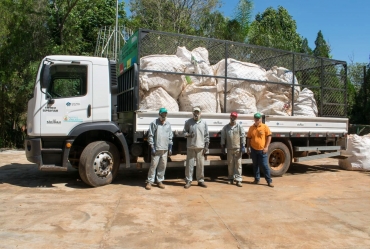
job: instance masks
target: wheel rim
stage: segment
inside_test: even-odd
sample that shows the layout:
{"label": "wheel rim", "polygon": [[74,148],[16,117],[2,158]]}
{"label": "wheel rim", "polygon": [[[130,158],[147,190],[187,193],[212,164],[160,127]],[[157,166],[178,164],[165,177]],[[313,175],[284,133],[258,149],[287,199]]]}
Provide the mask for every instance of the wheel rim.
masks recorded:
{"label": "wheel rim", "polygon": [[113,156],[108,152],[100,152],[96,157],[94,161],[94,170],[96,175],[100,177],[105,177],[112,173],[113,166]]}
{"label": "wheel rim", "polygon": [[285,154],[283,150],[279,149],[275,149],[270,153],[269,160],[269,165],[271,169],[275,170],[279,170],[283,168],[285,161]]}

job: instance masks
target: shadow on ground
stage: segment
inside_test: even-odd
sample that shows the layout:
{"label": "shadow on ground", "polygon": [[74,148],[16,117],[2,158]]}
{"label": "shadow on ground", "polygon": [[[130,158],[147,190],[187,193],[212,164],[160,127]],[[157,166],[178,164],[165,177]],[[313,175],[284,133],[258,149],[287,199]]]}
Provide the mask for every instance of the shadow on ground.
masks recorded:
{"label": "shadow on ground", "polygon": [[[90,188],[81,179],[77,170],[69,167],[67,172],[49,172],[39,171],[37,165],[33,164],[22,164],[12,163],[14,164],[5,165],[0,167],[0,184],[5,183],[18,186],[30,188],[53,188],[58,184],[63,184],[67,187],[81,189]],[[129,170],[121,168],[117,177],[112,184],[119,184],[133,186],[144,186],[147,177],[148,169]],[[338,172],[344,170],[335,165],[318,165],[312,166],[303,164],[293,163],[286,174],[294,175],[305,174],[311,174],[325,172]],[[205,167],[205,180],[227,184],[227,166],[214,166],[212,167]],[[182,186],[185,181],[185,167],[171,168],[166,169],[165,183],[169,185],[178,186]],[[244,182],[253,181],[253,171],[251,165],[243,165],[243,170]],[[370,176],[370,172],[359,172],[361,173]],[[194,171],[194,179],[195,177],[195,170]],[[262,173],[261,178],[264,177]]]}

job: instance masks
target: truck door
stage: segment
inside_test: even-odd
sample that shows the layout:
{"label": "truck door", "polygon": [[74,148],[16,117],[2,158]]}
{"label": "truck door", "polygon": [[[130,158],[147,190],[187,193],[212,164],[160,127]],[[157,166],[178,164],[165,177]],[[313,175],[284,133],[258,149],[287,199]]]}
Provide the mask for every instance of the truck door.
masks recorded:
{"label": "truck door", "polygon": [[92,63],[87,61],[73,62],[54,61],[50,68],[50,83],[48,87],[41,98],[41,118],[40,116],[41,136],[65,136],[76,126],[83,123],[92,122],[92,67]]}

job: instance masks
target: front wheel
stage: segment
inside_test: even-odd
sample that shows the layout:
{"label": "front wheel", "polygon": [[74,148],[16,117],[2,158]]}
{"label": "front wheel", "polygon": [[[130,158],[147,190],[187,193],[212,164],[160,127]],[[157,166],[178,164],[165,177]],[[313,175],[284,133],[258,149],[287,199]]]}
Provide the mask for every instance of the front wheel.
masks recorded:
{"label": "front wheel", "polygon": [[103,186],[111,183],[114,179],[118,173],[119,168],[120,164],[120,156],[118,151],[115,145],[109,142],[103,141],[96,141],[86,146],[81,155],[78,169],[81,179],[87,184],[93,187]]}
{"label": "front wheel", "polygon": [[291,156],[288,148],[284,143],[280,142],[274,142],[270,144],[268,151],[268,163],[270,170],[271,176],[282,176],[288,169],[290,165],[291,161]]}

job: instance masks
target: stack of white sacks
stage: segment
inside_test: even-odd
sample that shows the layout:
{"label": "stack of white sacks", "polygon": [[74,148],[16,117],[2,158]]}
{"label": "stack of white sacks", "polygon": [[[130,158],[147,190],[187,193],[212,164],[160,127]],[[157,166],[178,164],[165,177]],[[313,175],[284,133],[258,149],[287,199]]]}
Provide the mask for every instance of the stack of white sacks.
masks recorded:
{"label": "stack of white sacks", "polygon": [[[275,66],[267,71],[258,65],[229,58],[227,62],[227,75],[231,78],[240,78],[249,80],[240,80],[228,79],[226,90],[226,112],[234,111],[246,114],[258,112],[268,115],[282,115],[287,116],[291,115],[292,109],[291,105],[292,99],[292,85],[264,83],[266,81],[293,84],[293,73],[285,68]],[[160,107],[165,107],[172,112],[185,111],[190,112],[196,106],[201,108],[202,112],[213,113],[219,113],[224,107],[225,98],[224,94],[226,81],[222,78],[205,77],[145,72],[140,74],[139,79],[140,83],[140,109],[157,111]],[[176,55],[152,55],[141,58],[140,63],[141,69],[191,74],[225,76],[225,59],[214,65],[209,65],[208,52],[203,46],[190,51],[183,47],[178,47]],[[301,90],[295,77],[294,82],[294,116],[317,116],[317,108],[313,93],[308,89]]]}

